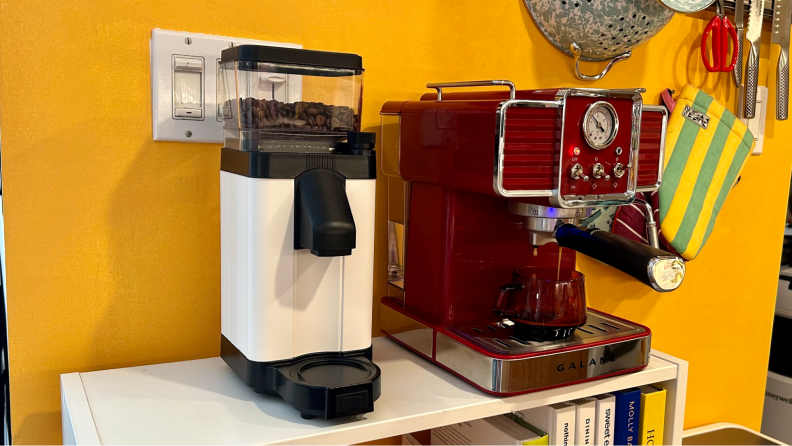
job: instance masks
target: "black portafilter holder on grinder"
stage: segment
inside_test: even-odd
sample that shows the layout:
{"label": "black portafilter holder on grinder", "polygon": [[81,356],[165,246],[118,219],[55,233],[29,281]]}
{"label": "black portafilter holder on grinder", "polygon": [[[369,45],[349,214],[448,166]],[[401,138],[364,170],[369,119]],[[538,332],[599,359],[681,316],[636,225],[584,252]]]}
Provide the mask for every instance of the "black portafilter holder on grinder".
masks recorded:
{"label": "black portafilter holder on grinder", "polygon": [[599,229],[577,227],[571,224],[564,224],[557,227],[555,231],[555,239],[558,245],[586,255],[615,268],[631,276],[659,292],[667,292],[672,291],[679,287],[685,275],[685,265],[683,259],[675,255],[652,246],[630,240],[624,237]]}

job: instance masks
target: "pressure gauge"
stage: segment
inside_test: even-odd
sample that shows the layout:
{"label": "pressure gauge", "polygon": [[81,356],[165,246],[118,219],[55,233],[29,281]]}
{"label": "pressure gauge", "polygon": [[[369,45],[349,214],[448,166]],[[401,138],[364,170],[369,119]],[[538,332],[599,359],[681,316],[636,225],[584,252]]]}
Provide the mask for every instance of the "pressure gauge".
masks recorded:
{"label": "pressure gauge", "polygon": [[615,109],[609,102],[602,101],[591,104],[584,115],[583,124],[583,131],[585,139],[592,148],[599,150],[603,149],[610,145],[614,140],[618,131],[618,118]]}

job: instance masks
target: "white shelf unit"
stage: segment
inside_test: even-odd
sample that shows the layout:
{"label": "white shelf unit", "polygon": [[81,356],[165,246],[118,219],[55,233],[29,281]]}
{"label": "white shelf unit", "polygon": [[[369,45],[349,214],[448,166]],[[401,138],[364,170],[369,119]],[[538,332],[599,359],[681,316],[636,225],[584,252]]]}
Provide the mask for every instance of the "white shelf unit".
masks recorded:
{"label": "white shelf unit", "polygon": [[249,389],[220,358],[216,358],[82,373],[61,375],[63,444],[353,444],[555,403],[642,385],[659,383],[667,389],[665,437],[670,444],[680,444],[683,427],[688,363],[656,351],[652,351],[650,363],[643,371],[585,383],[504,398],[494,397],[478,390],[450,373],[383,337],[373,339],[374,361],[382,369],[382,392],[372,413],[350,418],[327,421],[322,419],[305,420],[290,406],[275,396],[256,394]]}

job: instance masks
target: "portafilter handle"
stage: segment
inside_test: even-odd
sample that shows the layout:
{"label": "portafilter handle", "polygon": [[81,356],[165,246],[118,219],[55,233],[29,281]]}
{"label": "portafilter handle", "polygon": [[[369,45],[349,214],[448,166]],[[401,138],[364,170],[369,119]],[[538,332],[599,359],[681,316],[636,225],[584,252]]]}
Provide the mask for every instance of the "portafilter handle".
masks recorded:
{"label": "portafilter handle", "polygon": [[685,272],[685,264],[683,259],[666,251],[641,243],[636,242],[600,229],[580,228],[570,224],[564,224],[555,229],[555,238],[559,246],[572,249],[602,262],[626,273],[659,292],[668,292],[677,289],[684,278]]}

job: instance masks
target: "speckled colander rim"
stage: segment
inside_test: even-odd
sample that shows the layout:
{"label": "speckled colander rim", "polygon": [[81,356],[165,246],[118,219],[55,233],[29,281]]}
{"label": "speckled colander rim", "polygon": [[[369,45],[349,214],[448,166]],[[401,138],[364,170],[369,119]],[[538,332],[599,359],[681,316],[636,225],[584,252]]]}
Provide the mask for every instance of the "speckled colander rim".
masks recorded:
{"label": "speckled colander rim", "polygon": [[[707,8],[715,2],[715,0],[656,0],[663,6],[675,12],[688,14],[691,13],[699,12]],[[685,9],[684,5],[690,5]]]}
{"label": "speckled colander rim", "polygon": [[[550,33],[548,31],[535,17],[536,13],[531,6],[531,0],[525,0],[523,1],[527,8],[532,21],[541,32],[543,37],[547,41],[554,47],[568,56],[574,58],[574,55],[568,47],[566,48],[562,47],[558,44],[548,37]],[[581,61],[592,62],[599,62],[608,61],[618,56],[620,53],[612,55],[608,55],[598,58],[587,56],[585,53],[580,56]],[[661,5],[674,12],[674,10],[665,5],[662,0],[657,0]],[[646,43],[649,39],[642,42],[631,49],[630,51]],[[712,3],[716,0],[707,0]]]}

